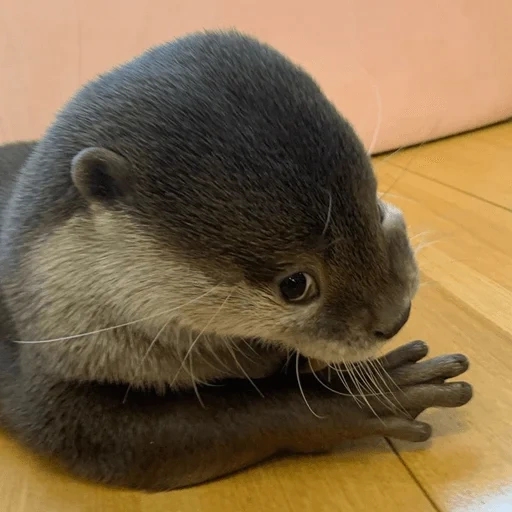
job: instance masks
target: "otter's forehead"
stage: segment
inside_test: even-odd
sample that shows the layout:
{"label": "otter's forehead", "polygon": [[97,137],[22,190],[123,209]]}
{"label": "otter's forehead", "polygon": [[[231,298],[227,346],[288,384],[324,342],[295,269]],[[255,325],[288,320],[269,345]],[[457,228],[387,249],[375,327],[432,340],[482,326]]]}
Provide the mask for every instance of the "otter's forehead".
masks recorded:
{"label": "otter's forehead", "polygon": [[201,253],[234,254],[246,261],[283,258],[318,249],[328,218],[331,236],[347,235],[347,220],[356,229],[371,213],[366,212],[368,201],[375,200],[375,180],[364,149],[351,127],[339,114],[311,77],[276,51],[254,40],[235,33],[209,33],[187,37],[157,48],[104,76],[83,89],[61,114],[51,134],[68,157],[88,146],[103,146],[119,153],[131,161],[137,191],[134,213],[163,239]]}
{"label": "otter's forehead", "polygon": [[[295,168],[295,172],[305,168],[310,176],[320,181],[327,179],[329,170],[338,168],[341,161],[349,161],[361,147],[353,132],[310,76],[276,51],[250,38],[234,33],[209,33],[189,36],[157,48],[101,77],[84,88],[66,108],[57,125],[68,146],[72,139],[79,145],[106,144],[137,161],[142,169],[154,164],[149,172],[170,171],[179,163],[191,169],[217,161],[248,165],[252,162],[268,167],[278,164]],[[72,135],[68,127],[72,122],[74,127]]]}

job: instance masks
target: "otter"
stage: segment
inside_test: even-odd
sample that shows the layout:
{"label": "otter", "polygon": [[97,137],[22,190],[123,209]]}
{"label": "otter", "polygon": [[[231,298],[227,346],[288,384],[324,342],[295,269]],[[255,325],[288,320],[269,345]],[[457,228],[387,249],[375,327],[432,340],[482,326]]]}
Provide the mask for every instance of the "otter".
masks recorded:
{"label": "otter", "polygon": [[41,140],[4,146],[0,152],[0,426],[33,451],[57,462],[74,475],[107,485],[152,491],[169,490],[213,480],[280,454],[329,452],[343,439],[379,435],[422,442],[431,436],[431,427],[415,418],[428,407],[459,407],[471,399],[470,384],[445,381],[466,372],[468,361],[462,354],[447,355],[423,361],[428,349],[424,342],[412,342],[376,360],[376,352],[406,324],[418,283],[418,270],[401,211],[379,199],[371,161],[353,128],[329,101],[311,76],[272,47],[235,31],[194,33],[154,48],[84,85],[59,113]]}

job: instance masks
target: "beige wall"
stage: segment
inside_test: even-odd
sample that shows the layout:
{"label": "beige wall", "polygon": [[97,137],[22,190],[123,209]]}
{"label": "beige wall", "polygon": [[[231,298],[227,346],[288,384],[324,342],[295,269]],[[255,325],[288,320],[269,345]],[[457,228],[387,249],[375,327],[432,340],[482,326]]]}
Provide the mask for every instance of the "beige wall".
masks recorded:
{"label": "beige wall", "polygon": [[319,81],[327,93],[354,124],[369,147],[380,115],[382,121],[374,149],[383,150],[479,126],[512,116],[512,0],[350,0],[261,0],[257,2],[227,0],[0,0],[0,141],[40,136],[55,112],[80,84],[113,65],[131,57],[148,46],[196,29],[233,26],[256,35],[271,43],[305,66]]}

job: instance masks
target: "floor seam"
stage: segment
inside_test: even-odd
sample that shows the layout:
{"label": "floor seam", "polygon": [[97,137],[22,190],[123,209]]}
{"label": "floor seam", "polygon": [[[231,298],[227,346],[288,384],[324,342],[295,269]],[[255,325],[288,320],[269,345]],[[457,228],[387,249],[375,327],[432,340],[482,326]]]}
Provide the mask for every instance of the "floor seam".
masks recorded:
{"label": "floor seam", "polygon": [[388,164],[407,172],[412,174],[423,178],[435,183],[457,191],[465,195],[470,197],[484,202],[490,205],[501,209],[507,212],[512,213],[512,208],[509,208],[499,203],[496,203],[492,201],[465,190],[443,182],[437,179],[416,171],[411,170],[403,165],[389,161],[388,160]]}
{"label": "floor seam", "polygon": [[413,481],[414,481],[422,493],[434,509],[437,512],[443,512],[442,510],[430,495],[415,474],[407,464],[399,451],[389,439],[385,438],[386,442],[390,448],[397,457],[400,462]]}

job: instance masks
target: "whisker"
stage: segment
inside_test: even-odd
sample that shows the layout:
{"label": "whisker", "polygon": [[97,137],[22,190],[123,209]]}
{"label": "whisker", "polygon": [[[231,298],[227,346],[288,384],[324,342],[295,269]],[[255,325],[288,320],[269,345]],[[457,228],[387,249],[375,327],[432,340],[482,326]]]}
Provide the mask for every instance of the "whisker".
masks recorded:
{"label": "whisker", "polygon": [[356,377],[362,391],[365,396],[374,396],[379,393],[373,389],[372,385],[368,381],[365,376],[360,370],[360,364],[349,363],[354,376]]}
{"label": "whisker", "polygon": [[[409,168],[413,161],[419,156],[418,151],[414,151],[411,158],[405,166],[399,166],[403,169],[399,174],[393,181],[384,193],[380,194],[378,197],[382,200],[391,191],[402,178],[405,174],[409,172]],[[431,142],[430,139],[431,134],[433,133],[438,125],[439,121],[438,121],[433,125],[428,137],[424,139],[421,143],[415,146],[416,150]]]}
{"label": "whisker", "polygon": [[[199,350],[195,353],[201,357],[202,362],[207,365],[212,369],[219,375],[223,373],[223,369],[218,367],[211,362],[206,355]],[[207,386],[217,387],[220,385],[210,383],[203,381],[200,383]],[[229,369],[228,367],[224,365],[225,369]],[[218,361],[218,357],[217,355],[217,359]]]}
{"label": "whisker", "polygon": [[355,401],[357,405],[361,408],[363,404],[362,403],[358,398],[357,394],[354,393],[348,383],[347,378],[346,380],[343,370],[339,367],[340,366],[335,364],[333,367],[339,379],[343,384]]}
{"label": "whisker", "polygon": [[[209,382],[198,378],[193,375],[193,370],[192,366],[188,369],[186,365],[182,368],[188,374],[191,379],[202,386],[209,387],[220,387],[223,385]],[[203,356],[203,361],[211,367],[217,371],[222,371],[210,364],[208,360]],[[192,340],[192,332],[189,331],[189,339]],[[195,355],[201,355],[199,350],[195,352]],[[190,357],[191,359],[193,354],[192,353]]]}
{"label": "whisker", "polygon": [[292,358],[294,354],[294,351],[290,349],[287,349],[287,358],[283,366],[283,372],[286,373],[288,372],[288,369]]}
{"label": "whisker", "polygon": [[441,240],[439,239],[428,242],[425,242],[418,245],[414,250],[414,255],[417,257],[419,253],[425,249],[426,248],[433,245],[438,244]]}
{"label": "whisker", "polygon": [[239,362],[233,349],[233,345],[230,345],[225,339],[226,347],[231,354],[235,363],[250,383],[260,396],[261,398],[265,398],[264,394],[263,393],[256,384],[247,373],[242,364]]}
{"label": "whisker", "polygon": [[341,369],[336,370],[334,367],[330,366],[327,368],[330,369],[335,370],[346,388],[351,392],[348,393],[344,393],[336,391],[331,388],[327,388],[332,391],[342,395],[354,398],[356,401],[359,396],[361,398],[365,396],[368,397],[376,397],[380,395],[380,393],[373,392],[363,393],[354,393],[350,391],[350,389],[345,379],[341,377],[343,370]]}
{"label": "whisker", "polygon": [[41,340],[23,340],[13,341],[14,343],[21,344],[31,344],[50,343],[75,339],[98,334],[125,327],[144,322],[171,313],[197,301],[205,297],[219,286],[215,286],[208,291],[183,304],[165,311],[144,317],[144,318],[109,327],[103,328],[89,332],[66,336],[57,338]]}
{"label": "whisker", "polygon": [[377,119],[376,124],[370,145],[367,152],[370,156],[372,154],[375,148],[380,130],[382,122],[382,99],[380,89],[377,82],[375,82],[374,87],[376,95],[377,109]]}
{"label": "whisker", "polygon": [[[172,319],[169,319],[159,330],[142,357],[137,366],[135,372],[137,374],[141,368],[143,364],[147,358],[150,352],[156,343],[158,339],[163,332],[168,326]],[[133,385],[134,384],[130,383],[123,398],[122,403],[125,404],[129,393]]]}
{"label": "whisker", "polygon": [[[375,95],[377,106],[377,118],[371,142],[367,152],[370,156],[373,152],[377,141],[381,126],[382,120],[382,101],[380,88],[378,82],[374,76],[370,72],[366,66],[364,65],[356,58],[356,62],[359,67],[367,76],[373,83],[373,87],[375,91]],[[351,52],[355,56],[357,52]],[[351,46],[352,41],[348,42]]]}
{"label": "whisker", "polygon": [[430,230],[426,230],[416,234],[409,237],[409,241],[412,243],[416,238],[423,237],[433,233],[434,232]]}
{"label": "whisker", "polygon": [[[251,362],[255,364],[258,364],[258,360],[257,362],[253,357],[251,357],[245,352],[242,349],[237,343],[232,342],[231,346],[230,344],[231,350],[235,350],[241,354],[244,358]],[[261,362],[261,358],[260,356],[260,360]]]}
{"label": "whisker", "polygon": [[371,366],[368,361],[363,361],[359,366],[359,368],[361,375],[366,375],[367,379],[374,387],[377,391],[377,396],[380,402],[384,406],[390,411],[394,411],[396,408],[396,406],[390,398],[386,394],[382,389],[378,381],[378,376],[382,380],[385,386],[387,386],[385,381],[379,373],[371,370],[375,370],[375,368]]}
{"label": "whisker", "polygon": [[[395,192],[396,193],[387,193],[386,196],[388,198],[392,198],[401,200],[405,201],[419,205],[423,205],[422,204],[421,202],[406,196],[404,196]],[[380,198],[380,195],[377,196]]]}
{"label": "whisker", "polygon": [[327,245],[324,249],[327,249],[339,243],[345,239],[345,237],[339,237],[335,239],[328,244]]}
{"label": "whisker", "polygon": [[180,372],[185,365],[187,359],[204,332],[220,312],[231,296],[233,292],[231,291],[216,312],[215,312],[196,337],[189,348],[184,357],[180,367],[177,371],[174,378],[171,383],[170,386],[174,384]]}
{"label": "whisker", "polygon": [[383,201],[386,196],[395,186],[402,178],[408,171],[408,169],[404,168],[403,168],[399,174],[397,176],[392,182],[390,186],[384,192],[377,196]]}
{"label": "whisker", "polygon": [[392,406],[394,411],[398,407],[399,410],[409,416],[408,411],[404,408],[399,400],[391,388],[389,384],[387,378],[392,383],[397,390],[401,391],[401,389],[392,378],[384,367],[381,362],[376,359],[371,359],[366,362],[373,369],[375,374],[383,383],[389,394],[392,396],[396,403],[395,403],[390,399],[386,396],[387,399]]}
{"label": "whisker", "polygon": [[332,369],[330,365],[328,365],[327,368],[327,377],[329,384],[331,381],[332,377],[331,373],[332,375]]}
{"label": "whisker", "polygon": [[77,31],[77,48],[78,52],[77,59],[77,87],[80,87],[82,84],[82,49],[83,45],[82,44],[82,30],[80,2],[77,0],[75,2],[76,19]]}
{"label": "whisker", "polygon": [[[211,367],[218,371],[222,372],[223,370],[227,372],[227,375],[229,375],[231,371],[231,368],[227,365],[225,361],[223,361],[217,353],[216,348],[214,344],[206,343],[205,342],[204,347],[207,350],[210,355],[214,357],[217,362],[221,365],[221,369],[217,368],[213,365],[211,365]],[[205,356],[205,361],[207,361],[206,357]]]}
{"label": "whisker", "polygon": [[205,406],[198,389],[197,382],[194,376],[193,367],[193,353],[191,353],[189,359],[189,365],[190,371],[189,373],[191,377],[192,384],[194,391],[195,394],[202,408],[205,409]]}
{"label": "whisker", "polygon": [[[313,368],[309,359],[308,358],[308,362],[311,372],[315,378],[322,386],[335,394],[343,396],[355,398],[353,397],[355,396],[351,393],[344,393],[332,388],[326,384],[323,380],[319,378],[317,374]],[[328,366],[328,370],[332,369]]]}
{"label": "whisker", "polygon": [[[405,394],[404,390],[400,387],[392,377],[385,367],[380,359],[374,359],[373,362],[379,367],[382,372],[389,380],[398,393]],[[400,411],[407,417],[412,418],[411,414],[404,407],[394,391],[393,393],[390,389],[390,391],[398,406]],[[386,383],[386,384],[389,390],[389,385]]]}
{"label": "whisker", "polygon": [[375,166],[376,166],[387,161],[394,156],[399,153],[403,150],[407,148],[407,145],[402,145],[395,150],[383,157],[377,157],[374,161]]}
{"label": "whisker", "polygon": [[328,209],[325,223],[324,228],[322,232],[322,237],[326,234],[331,219],[332,211],[332,195],[328,190],[327,192],[329,199]]}
{"label": "whisker", "polygon": [[246,339],[242,338],[241,337],[241,341],[260,359],[262,358],[262,355],[256,351],[256,350]]}
{"label": "whisker", "polygon": [[313,410],[308,402],[305,394],[300,380],[299,361],[299,354],[300,353],[296,352],[296,363],[295,365],[297,381],[300,392],[302,396],[307,407],[314,416],[320,419],[323,419],[324,417],[319,415],[313,411]]}
{"label": "whisker", "polygon": [[382,419],[379,416],[371,405],[366,395],[364,394],[360,384],[357,379],[357,375],[354,374],[354,367],[352,363],[348,362],[347,361],[346,366],[347,370],[358,392],[361,396],[368,407],[375,416],[377,418],[383,423]]}
{"label": "whisker", "polygon": [[[369,363],[375,368],[377,372],[381,374],[383,373],[395,388],[396,390],[400,390],[401,389],[386,369],[382,362],[379,358],[376,358],[369,361]],[[389,389],[389,386],[386,380],[386,385]]]}
{"label": "whisker", "polygon": [[[372,374],[367,372],[368,368],[362,363],[357,364],[353,364],[354,374],[359,378],[360,378],[364,386],[368,389],[369,393],[365,393],[365,396],[368,397],[372,396],[377,399],[380,404],[381,404],[389,410],[394,410],[393,404],[389,400],[384,394],[377,383],[373,379],[375,378],[370,375]],[[386,403],[386,402],[390,402],[391,406]]]}

